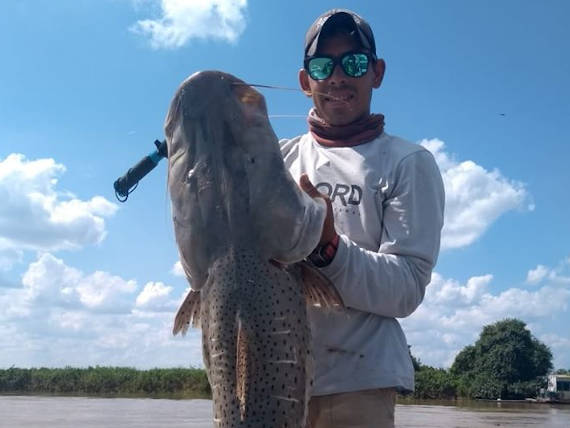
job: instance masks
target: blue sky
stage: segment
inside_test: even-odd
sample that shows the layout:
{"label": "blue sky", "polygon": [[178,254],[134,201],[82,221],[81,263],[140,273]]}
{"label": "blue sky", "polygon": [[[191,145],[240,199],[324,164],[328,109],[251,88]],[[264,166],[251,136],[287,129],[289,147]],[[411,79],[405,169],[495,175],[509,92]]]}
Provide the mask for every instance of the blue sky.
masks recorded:
{"label": "blue sky", "polygon": [[[305,30],[319,14],[332,7],[349,7],[364,16],[374,29],[379,53],[387,62],[387,71],[382,87],[374,93],[373,110],[386,114],[386,131],[424,145],[435,154],[446,184],[447,209],[442,252],[423,305],[410,317],[402,321],[414,354],[427,364],[447,367],[461,347],[474,342],[483,325],[510,316],[526,321],[533,334],[551,347],[556,367],[570,368],[570,276],[569,173],[570,61],[568,51],[570,3],[563,1],[484,0],[474,1],[282,1],[60,0],[11,0],[0,5],[0,317],[0,366],[127,365],[140,367],[200,365],[201,355],[197,330],[183,339],[170,337],[171,318],[188,284],[175,268],[177,253],[171,225],[165,161],[144,179],[125,205],[116,201],[111,183],[151,149],[153,140],[163,138],[162,125],[172,95],[185,76],[202,69],[221,69],[252,83],[296,87]],[[278,115],[306,115],[311,103],[301,92],[263,90],[277,136],[291,137],[307,131],[303,117],[282,118]]]}

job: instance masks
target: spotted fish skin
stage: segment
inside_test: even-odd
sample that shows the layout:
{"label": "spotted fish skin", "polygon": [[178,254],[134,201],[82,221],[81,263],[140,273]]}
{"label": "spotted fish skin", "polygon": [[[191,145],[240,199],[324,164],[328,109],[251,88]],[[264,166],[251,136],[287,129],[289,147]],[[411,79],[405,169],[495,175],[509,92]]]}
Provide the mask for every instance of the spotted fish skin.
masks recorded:
{"label": "spotted fish skin", "polygon": [[[314,201],[301,191],[285,169],[276,137],[269,123],[263,96],[230,74],[212,71],[197,73],[183,82],[172,101],[165,125],[169,157],[168,183],[172,206],[175,235],[182,265],[192,287],[178,311],[173,332],[185,332],[190,324],[201,327],[204,362],[212,390],[215,427],[304,428],[312,374],[312,358],[306,308],[307,301],[325,306],[342,304],[342,300],[330,282],[305,263],[296,263],[309,253],[319,242],[326,209],[323,201]],[[314,224],[306,224],[306,213],[312,209]]]}
{"label": "spotted fish skin", "polygon": [[246,248],[231,251],[214,263],[209,278],[201,292],[202,303],[200,315],[204,347],[204,360],[211,384],[214,404],[214,420],[219,427],[302,427],[304,422],[312,371],[312,359],[310,353],[309,332],[305,308],[305,297],[294,275],[268,262],[263,262],[259,255]]}

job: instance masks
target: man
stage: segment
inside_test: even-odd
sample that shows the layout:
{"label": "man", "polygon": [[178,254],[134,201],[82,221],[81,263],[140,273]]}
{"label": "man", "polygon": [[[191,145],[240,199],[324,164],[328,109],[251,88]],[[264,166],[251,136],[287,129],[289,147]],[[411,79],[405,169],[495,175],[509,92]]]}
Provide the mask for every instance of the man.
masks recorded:
{"label": "man", "polygon": [[314,107],[309,114],[309,133],[280,143],[286,165],[303,190],[314,198],[323,197],[329,206],[319,247],[308,257],[335,283],[347,308],[328,312],[315,307],[309,309],[315,358],[315,382],[309,409],[309,426],[313,428],[356,427],[393,427],[396,391],[414,389],[414,373],[405,336],[396,318],[409,316],[422,301],[439,251],[440,235],[443,222],[444,192],[440,173],[431,154],[420,146],[385,133],[383,115],[370,113],[372,90],[380,87],[385,69],[384,61],[378,58],[372,29],[360,16],[348,10],[331,10],[320,16],[310,27],[305,38],[304,67],[299,73],[300,84],[306,95],[312,98]]}

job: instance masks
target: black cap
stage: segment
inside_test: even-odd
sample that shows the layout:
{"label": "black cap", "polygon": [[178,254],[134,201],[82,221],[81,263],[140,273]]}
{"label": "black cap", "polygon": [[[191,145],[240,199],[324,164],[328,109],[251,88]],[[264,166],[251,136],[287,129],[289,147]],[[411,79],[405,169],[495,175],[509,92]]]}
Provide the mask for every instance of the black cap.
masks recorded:
{"label": "black cap", "polygon": [[341,25],[347,25],[355,31],[355,34],[360,42],[362,47],[368,50],[376,57],[376,47],[374,37],[370,26],[364,19],[354,12],[344,9],[332,9],[319,16],[310,27],[307,32],[305,38],[304,49],[305,57],[313,56],[316,53],[319,41],[319,37],[323,29],[333,26]]}

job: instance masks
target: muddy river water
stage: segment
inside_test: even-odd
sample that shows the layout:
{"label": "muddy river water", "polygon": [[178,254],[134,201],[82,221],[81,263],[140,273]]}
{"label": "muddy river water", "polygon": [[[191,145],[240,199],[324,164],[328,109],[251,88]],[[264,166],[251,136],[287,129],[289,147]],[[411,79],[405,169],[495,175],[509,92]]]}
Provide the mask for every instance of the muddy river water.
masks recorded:
{"label": "muddy river water", "polygon": [[[211,402],[207,400],[133,399],[115,398],[58,397],[44,396],[0,396],[0,428],[30,428],[34,427],[51,428],[73,427],[90,428],[208,428],[212,427],[211,420]],[[570,405],[556,405],[513,403],[469,403],[457,405],[441,402],[398,404],[396,410],[396,427],[401,428],[430,428],[434,427],[465,428],[494,427],[539,427],[570,428]]]}

